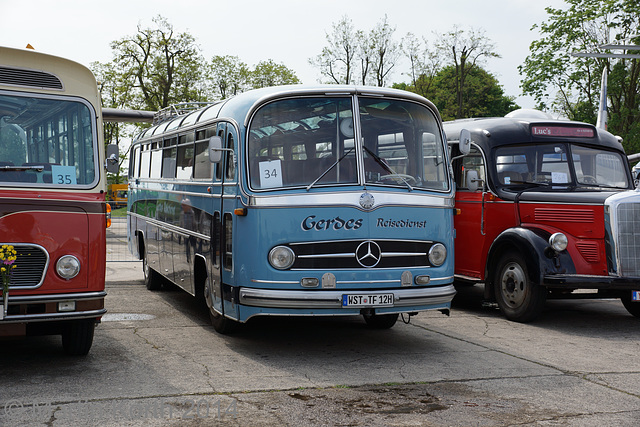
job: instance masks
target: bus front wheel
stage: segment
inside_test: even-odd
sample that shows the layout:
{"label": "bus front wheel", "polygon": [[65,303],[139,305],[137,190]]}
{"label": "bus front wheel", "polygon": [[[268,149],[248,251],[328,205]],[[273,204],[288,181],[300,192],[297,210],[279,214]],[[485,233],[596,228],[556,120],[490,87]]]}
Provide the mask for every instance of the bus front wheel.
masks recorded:
{"label": "bus front wheel", "polygon": [[95,319],[91,319],[87,320],[79,320],[70,322],[62,329],[62,340],[64,353],[70,356],[82,356],[87,355],[92,345],[94,335],[95,323]]}
{"label": "bus front wheel", "polygon": [[233,333],[238,327],[239,323],[226,317],[222,314],[218,313],[214,308],[213,291],[211,280],[207,277],[205,281],[205,285],[203,291],[206,304],[208,309],[211,322],[216,332],[224,335]]}
{"label": "bus front wheel", "polygon": [[536,318],[541,312],[546,300],[546,289],[533,283],[529,277],[526,264],[523,257],[517,253],[508,253],[501,258],[495,271],[494,282],[494,292],[497,303],[505,317],[510,320],[520,322],[528,322]]}

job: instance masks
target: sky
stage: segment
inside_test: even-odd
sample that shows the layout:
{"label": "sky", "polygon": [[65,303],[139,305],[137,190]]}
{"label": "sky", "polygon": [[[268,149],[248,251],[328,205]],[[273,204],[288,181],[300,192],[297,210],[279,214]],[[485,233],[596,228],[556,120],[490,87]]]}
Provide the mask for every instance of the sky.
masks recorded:
{"label": "sky", "polygon": [[[187,32],[193,35],[205,58],[209,60],[216,55],[234,55],[251,67],[262,61],[270,59],[293,70],[303,83],[317,83],[322,76],[307,60],[319,54],[326,45],[326,35],[343,16],[348,16],[356,29],[368,32],[387,15],[389,25],[396,28],[394,37],[397,41],[410,32],[433,43],[438,35],[457,28],[482,30],[501,57],[487,60],[483,67],[496,76],[506,95],[516,97],[515,102],[524,108],[534,108],[534,100],[521,95],[518,68],[529,53],[529,45],[540,36],[531,26],[547,21],[546,7],[567,8],[562,0],[447,0],[438,2],[431,0],[325,0],[316,2],[287,0],[152,0],[113,0],[105,1],[83,0],[0,0],[0,45],[23,49],[28,43],[39,51],[67,58],[88,66],[95,61],[106,63],[112,59],[111,42],[136,33],[138,27],[153,27],[152,18],[159,15],[165,17],[177,32]],[[390,82],[408,82],[409,63],[401,59],[390,78]]]}

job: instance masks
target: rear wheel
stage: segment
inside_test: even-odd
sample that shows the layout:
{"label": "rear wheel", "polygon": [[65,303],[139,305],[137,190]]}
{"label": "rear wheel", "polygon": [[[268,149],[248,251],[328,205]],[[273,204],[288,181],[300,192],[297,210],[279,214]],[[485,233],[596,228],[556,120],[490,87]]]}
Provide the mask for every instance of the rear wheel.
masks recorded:
{"label": "rear wheel", "polygon": [[368,326],[373,329],[388,329],[394,326],[398,318],[399,314],[363,314],[363,318]]}
{"label": "rear wheel", "polygon": [[160,278],[158,273],[149,266],[148,258],[145,250],[143,257],[143,268],[144,282],[147,289],[152,290],[157,290],[161,288],[162,282]]}
{"label": "rear wheel", "polygon": [[640,301],[633,301],[631,297],[631,292],[626,292],[624,296],[621,297],[621,301],[629,313],[636,317],[640,317]]}
{"label": "rear wheel", "polygon": [[532,282],[529,277],[526,264],[523,257],[518,253],[511,253],[503,256],[500,260],[495,271],[494,282],[494,291],[496,300],[505,317],[512,321],[523,322],[527,322],[536,318],[541,312],[544,306],[546,299],[546,289]]}
{"label": "rear wheel", "polygon": [[88,353],[92,345],[94,335],[95,323],[95,319],[90,319],[88,320],[80,320],[71,322],[64,326],[62,333],[62,342],[64,351],[67,355],[74,356],[84,356]]}

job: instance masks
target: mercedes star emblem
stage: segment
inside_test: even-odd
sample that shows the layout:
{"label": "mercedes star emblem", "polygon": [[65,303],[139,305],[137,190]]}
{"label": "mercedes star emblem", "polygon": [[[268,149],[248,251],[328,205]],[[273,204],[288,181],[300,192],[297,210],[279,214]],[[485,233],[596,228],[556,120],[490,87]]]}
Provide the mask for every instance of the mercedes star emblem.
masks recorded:
{"label": "mercedes star emblem", "polygon": [[374,206],[375,200],[373,195],[365,191],[360,197],[359,202],[362,208],[369,210],[370,209]]}
{"label": "mercedes star emblem", "polygon": [[355,255],[357,260],[360,265],[366,268],[371,268],[376,266],[379,262],[382,256],[381,250],[378,244],[373,241],[369,240],[363,242],[357,247]]}

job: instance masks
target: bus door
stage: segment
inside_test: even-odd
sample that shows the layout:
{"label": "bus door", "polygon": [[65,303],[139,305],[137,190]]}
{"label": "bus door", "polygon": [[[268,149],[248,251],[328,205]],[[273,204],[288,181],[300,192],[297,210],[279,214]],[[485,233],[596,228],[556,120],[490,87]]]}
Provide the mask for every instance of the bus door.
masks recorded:
{"label": "bus door", "polygon": [[[222,169],[223,192],[221,214],[221,235],[222,239],[221,256],[221,264],[222,282],[226,287],[225,296],[232,294],[230,286],[235,285],[233,262],[233,251],[234,247],[233,238],[235,230],[235,218],[234,211],[236,207],[238,191],[238,175],[237,171],[238,161],[238,149],[237,151],[238,139],[236,130],[233,125],[227,123],[224,133],[224,146],[227,150],[223,154],[224,161],[219,165]],[[224,311],[232,317],[236,317],[236,305],[226,297],[224,303],[225,304]]]}
{"label": "bus door", "polygon": [[455,274],[480,279],[484,273],[484,261],[482,256],[486,240],[486,214],[488,193],[487,189],[485,163],[479,148],[472,144],[470,153],[458,161],[455,173],[457,186],[456,193],[456,207],[460,212],[455,219],[456,236],[455,263]]}
{"label": "bus door", "polygon": [[232,268],[232,250],[233,214],[237,189],[236,169],[237,165],[237,134],[234,127],[224,122],[217,125],[216,134],[223,140],[224,148],[228,148],[234,151],[224,151],[221,162],[215,165],[214,192],[212,211],[212,228],[211,233],[212,255],[211,284],[213,288],[213,300],[214,308],[218,311],[236,317],[229,296],[223,309],[223,283],[228,284],[224,294],[230,295],[231,291],[230,285],[233,281]]}

